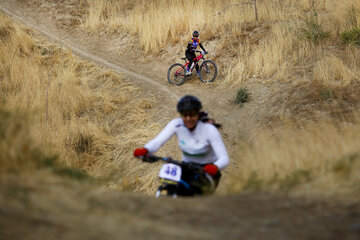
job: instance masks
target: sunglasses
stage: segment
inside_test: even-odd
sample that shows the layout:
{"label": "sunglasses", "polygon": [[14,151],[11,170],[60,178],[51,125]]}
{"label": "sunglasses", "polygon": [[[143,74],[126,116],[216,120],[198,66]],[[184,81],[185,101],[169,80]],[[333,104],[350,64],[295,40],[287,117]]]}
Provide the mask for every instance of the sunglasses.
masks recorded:
{"label": "sunglasses", "polygon": [[193,117],[198,115],[200,113],[193,111],[189,111],[191,112],[182,112],[180,113],[182,117]]}

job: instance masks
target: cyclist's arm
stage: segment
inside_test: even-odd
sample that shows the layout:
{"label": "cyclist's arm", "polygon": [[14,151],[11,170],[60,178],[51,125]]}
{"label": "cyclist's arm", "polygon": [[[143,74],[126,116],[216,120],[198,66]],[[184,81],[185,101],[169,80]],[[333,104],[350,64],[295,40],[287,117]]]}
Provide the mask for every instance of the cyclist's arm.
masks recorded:
{"label": "cyclist's arm", "polygon": [[200,48],[205,52],[206,51],[202,44],[200,42],[199,44]]}
{"label": "cyclist's arm", "polygon": [[147,143],[144,147],[147,149],[148,149],[149,153],[153,153],[159,150],[159,148],[171,138],[175,133],[175,128],[179,121],[177,120],[179,119],[175,119],[171,121],[170,121],[164,129],[153,139]]}
{"label": "cyclist's arm", "polygon": [[209,140],[212,147],[217,158],[217,160],[213,163],[221,170],[223,170],[229,163],[229,158],[224,144],[222,140],[222,138],[219,132],[216,128],[215,126],[211,125],[211,126],[209,129]]}

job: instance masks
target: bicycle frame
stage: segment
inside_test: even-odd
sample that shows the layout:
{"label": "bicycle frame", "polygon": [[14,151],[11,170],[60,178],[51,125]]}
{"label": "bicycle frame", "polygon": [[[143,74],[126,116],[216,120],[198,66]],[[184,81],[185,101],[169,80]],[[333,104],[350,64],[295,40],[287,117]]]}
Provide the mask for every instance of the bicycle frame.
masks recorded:
{"label": "bicycle frame", "polygon": [[[193,67],[189,70],[192,72],[194,68],[202,58],[204,61],[204,56],[201,51],[196,50],[195,52],[201,53],[200,54],[200,55],[193,59],[194,66],[193,64]],[[177,74],[182,70],[180,69],[185,69],[189,64],[189,60],[188,62],[187,58],[181,58],[184,59],[185,63],[182,67],[183,68],[181,68],[174,73]]]}

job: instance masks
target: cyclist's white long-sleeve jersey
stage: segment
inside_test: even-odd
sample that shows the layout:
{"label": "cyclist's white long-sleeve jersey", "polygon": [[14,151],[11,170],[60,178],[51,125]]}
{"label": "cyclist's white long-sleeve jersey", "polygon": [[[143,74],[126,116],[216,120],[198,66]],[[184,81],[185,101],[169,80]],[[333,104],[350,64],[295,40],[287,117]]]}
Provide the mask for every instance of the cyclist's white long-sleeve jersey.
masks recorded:
{"label": "cyclist's white long-sleeve jersey", "polygon": [[144,147],[148,149],[149,153],[153,153],[159,150],[159,148],[175,134],[177,135],[179,146],[182,151],[183,159],[184,162],[192,162],[200,164],[206,164],[213,163],[221,170],[225,168],[229,163],[229,158],[225,147],[219,132],[213,124],[198,121],[196,128],[191,132],[184,124],[182,118],[176,118],[169,122],[168,124],[154,139],[147,143]]}

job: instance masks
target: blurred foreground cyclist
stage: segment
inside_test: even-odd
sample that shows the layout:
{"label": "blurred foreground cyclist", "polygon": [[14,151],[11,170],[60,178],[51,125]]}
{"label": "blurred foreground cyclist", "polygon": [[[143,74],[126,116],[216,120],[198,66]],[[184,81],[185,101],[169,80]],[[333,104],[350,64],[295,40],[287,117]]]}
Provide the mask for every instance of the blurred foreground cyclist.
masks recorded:
{"label": "blurred foreground cyclist", "polygon": [[196,96],[187,95],[182,97],[177,104],[177,110],[181,116],[180,118],[176,118],[169,122],[165,128],[152,140],[149,142],[142,148],[135,149],[134,154],[135,157],[148,157],[155,152],[175,134],[177,135],[179,147],[182,151],[182,158],[183,162],[192,163],[201,166],[203,170],[213,178],[217,187],[221,175],[220,170],[223,170],[229,163],[229,158],[220,134],[217,128],[219,125],[214,123],[214,121],[208,118],[206,112],[199,112],[202,108],[202,103]]}

